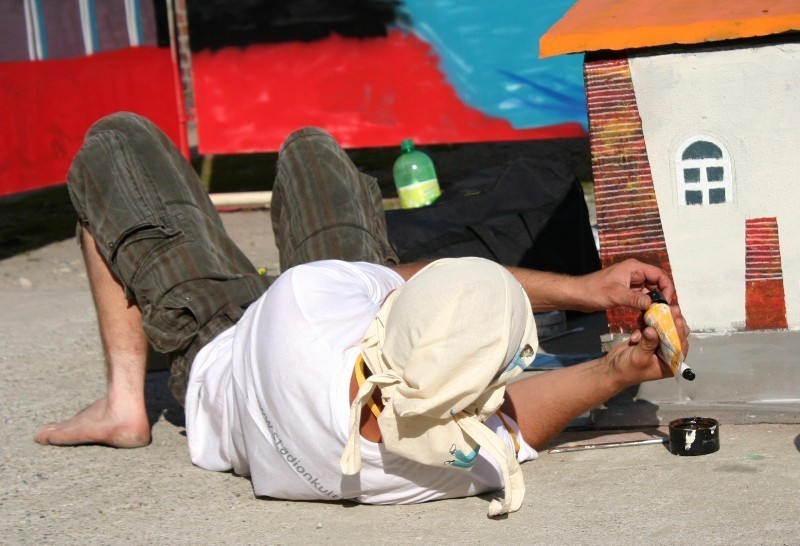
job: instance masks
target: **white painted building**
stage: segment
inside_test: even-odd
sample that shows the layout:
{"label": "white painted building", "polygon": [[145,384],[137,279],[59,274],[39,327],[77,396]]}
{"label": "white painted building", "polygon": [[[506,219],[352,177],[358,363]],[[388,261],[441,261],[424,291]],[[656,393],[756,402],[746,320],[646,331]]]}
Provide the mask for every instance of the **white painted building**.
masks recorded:
{"label": "white painted building", "polygon": [[[586,52],[585,66],[601,254],[604,265],[631,256],[663,266],[672,272],[681,306],[694,331],[727,332],[745,330],[800,329],[800,163],[800,2],[787,0],[754,1],[688,0],[581,0],[541,39],[542,56]],[[630,331],[635,319],[608,314],[611,331]],[[658,211],[650,203],[654,192]]]}
{"label": "white painted building", "polygon": [[745,219],[769,217],[777,218],[788,328],[800,330],[800,42],[724,48],[693,52],[630,55],[628,59],[673,276],[685,315],[690,318],[694,330],[745,329]]}

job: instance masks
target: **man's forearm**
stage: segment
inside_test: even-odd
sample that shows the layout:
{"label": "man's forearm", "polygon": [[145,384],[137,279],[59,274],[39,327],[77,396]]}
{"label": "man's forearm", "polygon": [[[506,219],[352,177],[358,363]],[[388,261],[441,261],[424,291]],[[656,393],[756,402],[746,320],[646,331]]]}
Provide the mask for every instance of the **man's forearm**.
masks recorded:
{"label": "man's forearm", "polygon": [[[580,287],[575,278],[567,275],[536,271],[518,267],[506,266],[524,289],[531,303],[534,312],[541,312],[555,310],[585,310],[585,303],[580,294]],[[406,281],[431,262],[417,262],[419,263],[399,264],[390,267]]]}
{"label": "man's forearm", "polygon": [[508,269],[520,283],[529,298],[534,312],[542,312],[556,310],[586,310],[586,306],[580,292],[580,286],[575,277],[568,275],[538,271],[516,267],[508,267]]}

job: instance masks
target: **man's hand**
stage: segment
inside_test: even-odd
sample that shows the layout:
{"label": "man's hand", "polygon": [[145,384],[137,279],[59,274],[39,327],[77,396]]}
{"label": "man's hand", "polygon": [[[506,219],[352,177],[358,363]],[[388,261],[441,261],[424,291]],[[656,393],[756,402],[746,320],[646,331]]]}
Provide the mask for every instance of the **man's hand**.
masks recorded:
{"label": "man's hand", "polygon": [[[628,259],[577,279],[584,284],[587,307],[581,310],[592,311],[608,309],[617,306],[624,306],[642,310],[646,310],[652,302],[647,292],[655,290],[661,293],[665,300],[672,303],[670,307],[681,342],[681,346],[684,357],[688,352],[688,341],[689,329],[678,305],[673,300],[675,296],[674,284],[665,271],[657,267],[640,262],[634,259]],[[643,332],[633,332],[638,342]]]}
{"label": "man's hand", "polygon": [[[583,276],[571,276],[553,273],[540,272],[522,268],[508,267],[524,288],[531,302],[534,312],[557,310],[573,310],[585,312],[595,312],[621,306],[645,311],[652,302],[646,292],[655,290],[661,293],[668,302],[675,299],[675,287],[668,274],[660,268],[631,258]],[[678,304],[673,302],[671,309],[681,340],[684,355],[689,348],[686,341],[689,331]]]}
{"label": "man's hand", "polygon": [[654,290],[660,292],[668,302],[672,301],[675,295],[674,284],[665,271],[655,266],[643,263],[633,259],[628,259],[576,279],[580,283],[584,299],[583,311],[595,311],[608,309],[617,306],[623,306],[645,310],[652,303],[646,292]]}
{"label": "man's hand", "polygon": [[537,449],[542,449],[576,417],[605,402],[626,388],[647,381],[670,377],[671,373],[668,367],[659,360],[655,353],[659,343],[658,333],[651,326],[633,333],[629,339],[617,345],[606,355],[599,359],[539,374],[534,374],[506,386],[506,398],[501,410],[516,421],[525,440]]}
{"label": "man's hand", "polygon": [[658,333],[651,326],[644,329],[635,331],[628,340],[614,347],[604,358],[609,367],[609,370],[618,390],[626,388],[643,382],[672,377],[672,373],[668,366],[657,357],[655,352],[659,344]]}
{"label": "man's hand", "polygon": [[646,264],[632,258],[583,276],[572,276],[514,267],[508,267],[527,293],[535,312],[555,310],[574,310],[586,312],[593,312],[623,306],[644,310],[652,303],[647,295],[647,291],[658,290],[668,302],[675,297],[675,287],[667,273],[658,267]]}

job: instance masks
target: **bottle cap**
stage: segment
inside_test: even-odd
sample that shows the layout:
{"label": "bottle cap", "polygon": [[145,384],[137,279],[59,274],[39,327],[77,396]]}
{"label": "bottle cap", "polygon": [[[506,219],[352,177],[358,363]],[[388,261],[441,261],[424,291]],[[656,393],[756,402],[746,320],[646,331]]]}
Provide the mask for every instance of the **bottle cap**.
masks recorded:
{"label": "bottle cap", "polygon": [[650,297],[650,298],[653,304],[658,303],[668,304],[668,303],[662,295],[657,291],[651,291],[646,294]]}
{"label": "bottle cap", "polygon": [[403,152],[407,152],[413,150],[414,150],[414,144],[412,139],[406,139],[401,142],[401,149]]}

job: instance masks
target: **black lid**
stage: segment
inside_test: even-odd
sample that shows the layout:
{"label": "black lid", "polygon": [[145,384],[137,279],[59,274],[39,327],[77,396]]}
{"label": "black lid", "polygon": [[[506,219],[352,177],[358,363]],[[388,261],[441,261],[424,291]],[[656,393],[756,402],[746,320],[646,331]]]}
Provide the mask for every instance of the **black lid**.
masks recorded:
{"label": "black lid", "polygon": [[719,432],[719,422],[713,418],[693,417],[673,420],[669,424],[669,449],[672,454],[683,456],[694,456],[714,453],[720,449]]}
{"label": "black lid", "polygon": [[648,295],[653,303],[659,303],[668,304],[668,303],[662,295],[657,291],[651,291],[646,295]]}

